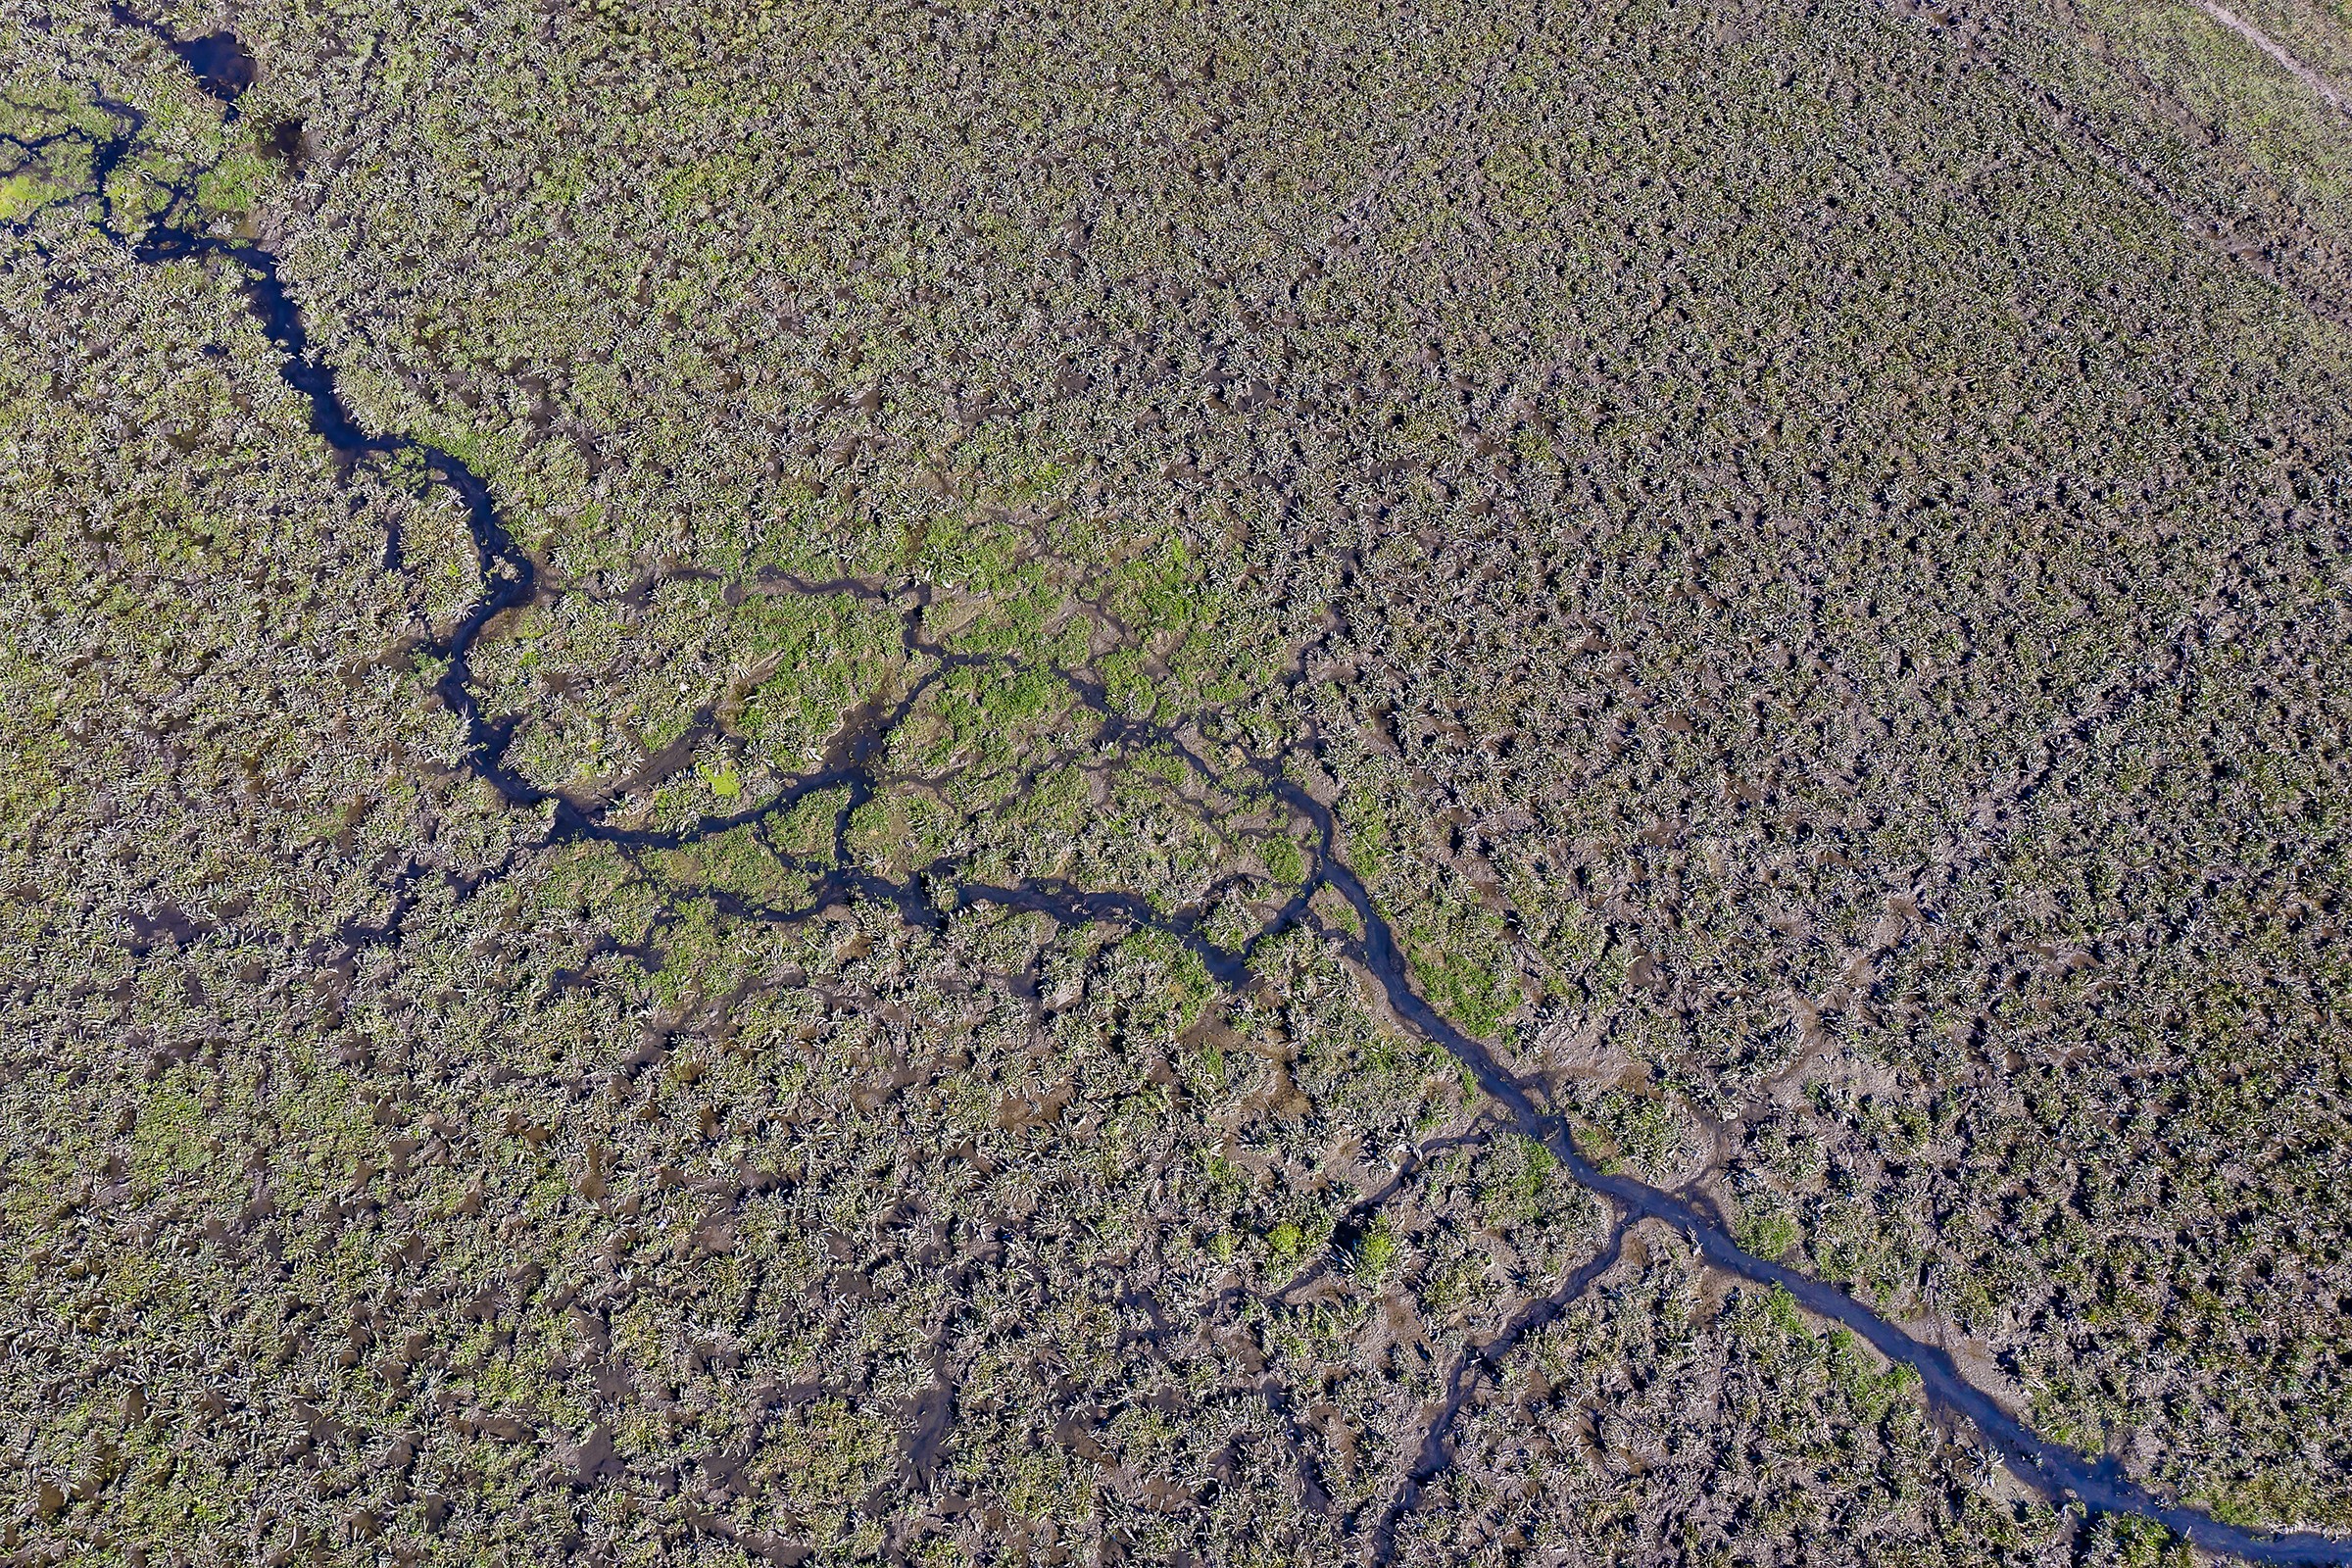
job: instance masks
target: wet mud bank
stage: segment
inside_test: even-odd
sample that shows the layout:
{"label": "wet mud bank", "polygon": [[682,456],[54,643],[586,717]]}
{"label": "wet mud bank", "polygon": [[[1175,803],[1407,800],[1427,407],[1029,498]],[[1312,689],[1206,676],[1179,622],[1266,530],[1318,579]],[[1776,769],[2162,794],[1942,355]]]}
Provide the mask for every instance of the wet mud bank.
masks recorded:
{"label": "wet mud bank", "polygon": [[[1310,829],[1317,844],[1303,881],[1255,933],[1235,948],[1208,939],[1205,907],[1166,913],[1139,895],[1042,878],[1002,886],[969,880],[957,861],[941,859],[895,880],[861,863],[848,844],[853,812],[897,781],[881,765],[891,734],[948,670],[971,664],[1053,675],[1097,720],[1097,746],[1168,750],[1204,780],[1232,777],[1197,754],[1174,725],[1131,717],[1087,671],[1024,664],[1016,656],[955,653],[923,633],[928,594],[918,582],[786,582],[762,588],[816,597],[849,595],[902,606],[905,650],[932,663],[898,699],[867,713],[825,763],[750,808],[668,832],[631,828],[607,820],[602,804],[534,784],[506,760],[518,717],[490,717],[475,691],[467,657],[495,618],[540,595],[543,575],[507,527],[489,484],[461,460],[414,436],[367,431],[343,401],[269,249],[166,220],[124,233],[106,211],[100,225],[142,264],[212,261],[241,271],[250,312],[279,355],[278,374],[307,401],[310,428],[340,458],[410,457],[462,503],[478,562],[480,592],[450,631],[418,648],[446,664],[435,691],[465,726],[464,768],[514,808],[548,811],[547,844],[600,840],[630,853],[674,848],[774,816],[812,795],[840,791],[829,858],[794,867],[809,874],[806,901],[781,909],[712,891],[701,894],[739,918],[795,924],[858,900],[891,905],[907,923],[937,929],[956,914],[982,906],[1038,913],[1070,928],[1108,923],[1163,933],[1184,944],[1221,984],[1238,991],[1256,985],[1251,959],[1260,943],[1305,925],[1347,948],[1399,1021],[1453,1056],[1525,1134],[1544,1144],[1571,1177],[1617,1208],[1617,1229],[1651,1218],[1685,1235],[1705,1262],[1758,1286],[1785,1290],[1804,1309],[1848,1328],[1889,1360],[1915,1370],[1931,1405],[1973,1426],[2021,1479],[2056,1503],[2151,1520],[2201,1548],[2272,1565],[2352,1564],[2352,1542],[2307,1533],[2266,1536],[2164,1500],[2130,1480],[2113,1459],[2094,1459],[2046,1441],[1963,1377],[1947,1351],[1921,1343],[1839,1289],[1742,1250],[1717,1218],[1687,1200],[1595,1165],[1522,1081],[1502,1067],[1487,1045],[1449,1022],[1414,990],[1403,951],[1364,883],[1339,856],[1335,816],[1298,782],[1289,754],[1245,759],[1237,771],[1253,779],[1260,798]],[[254,57],[229,34],[182,41],[116,7],[117,19],[164,41],[214,96],[231,104],[254,78]],[[1393,1548],[1396,1522],[1448,1461],[1446,1429],[1475,1377],[1540,1318],[1530,1318],[1463,1368],[1383,1532]],[[97,160],[100,192],[144,124],[135,110],[107,105],[128,127]],[[1354,931],[1323,923],[1312,903],[1327,888],[1353,911]],[[1553,1315],[1599,1271],[1589,1264],[1537,1311]],[[403,905],[396,899],[393,915],[371,939],[391,939]],[[387,539],[386,566],[400,566],[400,540]]]}

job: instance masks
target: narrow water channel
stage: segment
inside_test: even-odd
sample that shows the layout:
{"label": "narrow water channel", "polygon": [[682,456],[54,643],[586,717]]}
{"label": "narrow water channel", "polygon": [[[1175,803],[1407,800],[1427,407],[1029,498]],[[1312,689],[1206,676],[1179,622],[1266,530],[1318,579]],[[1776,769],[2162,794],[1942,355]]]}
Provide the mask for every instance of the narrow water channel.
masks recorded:
{"label": "narrow water channel", "polygon": [[[2047,1442],[1962,1376],[1946,1351],[1921,1343],[1839,1289],[1742,1250],[1723,1228],[1681,1198],[1592,1163],[1560,1119],[1547,1113],[1482,1043],[1451,1024],[1415,992],[1396,937],[1360,879],[1338,856],[1334,817],[1272,758],[1246,762],[1269,793],[1316,828],[1320,849],[1304,882],[1271,922],[1238,952],[1207,941],[1197,917],[1166,917],[1132,893],[1085,890],[1044,878],[1005,888],[964,881],[952,861],[931,865],[897,883],[858,865],[843,839],[849,810],[890,782],[876,770],[890,727],[909,711],[919,687],[858,735],[844,756],[758,808],[670,834],[623,829],[528,782],[503,760],[510,730],[484,716],[472,686],[466,657],[490,619],[538,593],[539,568],[514,541],[487,483],[459,459],[410,435],[367,432],[340,398],[332,369],[314,354],[304,319],[270,250],[161,221],[133,235],[113,231],[111,217],[102,222],[144,264],[210,258],[242,270],[250,309],[279,355],[278,374],[308,402],[311,430],[345,459],[410,454],[463,503],[480,564],[482,591],[451,634],[426,650],[449,661],[438,695],[466,724],[468,769],[512,805],[532,808],[556,800],[551,840],[598,839],[632,848],[666,847],[738,826],[813,793],[841,789],[850,804],[838,818],[833,868],[813,883],[809,905],[773,918],[801,918],[851,899],[889,902],[911,923],[933,925],[956,911],[985,906],[1032,910],[1072,926],[1107,922],[1159,930],[1182,940],[1225,985],[1250,984],[1249,956],[1258,943],[1307,918],[1310,899],[1327,887],[1348,904],[1363,931],[1352,952],[1398,1019],[1457,1059],[1527,1136],[1543,1141],[1574,1180],[1616,1204],[1625,1220],[1655,1219],[1684,1234],[1708,1263],[1754,1284],[1784,1289],[1806,1310],[1849,1328],[1889,1360],[1914,1369],[1932,1405],[1972,1425],[2024,1482],[2054,1502],[2151,1520],[2200,1547],[2267,1564],[2352,1564],[2352,1542],[2314,1534],[2263,1535],[2161,1499],[2124,1476],[2119,1465]],[[254,78],[254,58],[229,34],[182,42],[116,7],[117,18],[162,38],[198,75],[205,90],[230,104]],[[1102,724],[1099,739],[1172,748],[1206,774],[1173,730],[1120,714],[1100,686],[1079,675],[1056,671]],[[143,123],[133,111],[110,105],[130,126],[97,159],[100,190]],[[808,585],[808,591],[887,597],[892,589],[850,582]],[[918,603],[907,623],[908,650],[965,662],[921,642]]]}

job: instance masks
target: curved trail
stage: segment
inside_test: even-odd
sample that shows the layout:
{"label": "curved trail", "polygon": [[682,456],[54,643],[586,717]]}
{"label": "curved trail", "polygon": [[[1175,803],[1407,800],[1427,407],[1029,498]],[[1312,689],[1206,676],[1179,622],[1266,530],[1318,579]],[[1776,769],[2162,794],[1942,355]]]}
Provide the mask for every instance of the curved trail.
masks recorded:
{"label": "curved trail", "polygon": [[[1805,1309],[1849,1328],[1891,1361],[1914,1369],[1931,1403],[1972,1424],[2022,1480],[2054,1502],[2149,1519],[2200,1547],[2271,1565],[2352,1565],[2352,1542],[2309,1533],[2264,1535],[2163,1500],[2127,1478],[2113,1459],[2095,1460],[2042,1438],[1962,1376],[1946,1350],[1923,1344],[1838,1289],[1742,1250],[1717,1221],[1681,1198],[1596,1166],[1579,1150],[1564,1120],[1544,1110],[1526,1085],[1415,992],[1396,937],[1362,881],[1339,857],[1334,813],[1297,782],[1281,758],[1248,758],[1239,768],[1314,831],[1317,842],[1306,877],[1278,912],[1236,950],[1203,935],[1204,907],[1164,915],[1141,896],[1039,878],[1004,887],[965,881],[954,859],[937,860],[898,882],[859,864],[847,844],[849,814],[892,781],[877,769],[891,732],[945,671],[960,664],[1013,662],[941,648],[921,635],[924,590],[853,581],[792,584],[790,591],[906,603],[906,649],[939,662],[883,713],[861,725],[839,759],[791,782],[766,803],[669,833],[624,828],[605,821],[601,808],[532,784],[504,760],[517,717],[488,718],[473,690],[467,656],[494,617],[539,595],[540,570],[513,539],[486,482],[461,460],[414,436],[365,431],[340,398],[332,369],[318,359],[270,251],[160,220],[131,235],[119,227],[104,187],[145,125],[137,110],[107,102],[126,130],[93,152],[103,230],[144,264],[213,258],[244,270],[250,310],[281,356],[278,374],[309,403],[311,429],[341,457],[411,455],[465,505],[483,590],[450,633],[420,648],[448,662],[435,690],[466,728],[466,767],[513,807],[552,809],[547,842],[604,841],[627,852],[672,848],[761,820],[811,795],[842,790],[830,864],[819,863],[804,907],[776,911],[707,890],[694,890],[741,917],[790,923],[858,900],[891,903],[909,924],[935,928],[953,914],[985,906],[1040,913],[1066,927],[1111,922],[1161,932],[1183,943],[1220,983],[1239,991],[1255,982],[1250,959],[1261,942],[1312,921],[1373,978],[1396,1018],[1458,1060],[1525,1135],[1544,1143],[1573,1179],[1619,1207],[1621,1225],[1653,1218],[1686,1235],[1705,1261],[1748,1282],[1783,1289]],[[1203,780],[1225,782],[1170,726],[1128,717],[1087,674],[1053,670],[1101,723],[1092,745],[1172,749]],[[1361,926],[1360,938],[1315,921],[1310,901],[1327,888],[1346,902]],[[1387,1541],[1444,1456],[1426,1452],[1385,1524]],[[220,59],[223,34],[188,45],[117,8],[118,18],[151,32],[196,68],[195,49]],[[205,88],[231,105],[241,85],[234,71],[205,74]]]}

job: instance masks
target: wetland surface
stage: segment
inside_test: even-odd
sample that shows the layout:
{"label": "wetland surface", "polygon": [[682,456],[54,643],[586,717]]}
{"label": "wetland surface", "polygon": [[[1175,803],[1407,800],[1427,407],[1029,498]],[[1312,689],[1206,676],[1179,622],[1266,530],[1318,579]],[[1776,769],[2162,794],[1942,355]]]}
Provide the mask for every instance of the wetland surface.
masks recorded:
{"label": "wetland surface", "polygon": [[2173,13],[1383,9],[1120,18],[901,7],[854,17],[449,7],[413,20],[58,12],[8,32],[7,317],[7,1019],[9,1404],[28,1414],[1,1545],[19,1560],[1964,1561],[2352,1560],[2343,1112],[2346,479],[2339,18]]}

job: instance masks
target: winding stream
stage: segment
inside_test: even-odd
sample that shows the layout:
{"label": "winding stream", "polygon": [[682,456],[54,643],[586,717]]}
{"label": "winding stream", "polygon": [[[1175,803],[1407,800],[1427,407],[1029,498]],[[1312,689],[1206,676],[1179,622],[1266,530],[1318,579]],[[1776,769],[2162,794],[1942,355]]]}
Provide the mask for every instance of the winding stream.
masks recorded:
{"label": "winding stream", "polygon": [[[342,458],[409,455],[462,502],[479,562],[482,591],[452,631],[422,650],[448,662],[435,690],[465,727],[467,769],[513,807],[553,809],[548,841],[601,840],[628,850],[670,848],[761,819],[814,794],[843,791],[830,860],[811,881],[809,903],[793,910],[766,909],[736,898],[731,914],[789,923],[856,899],[891,903],[910,924],[935,927],[953,913],[983,906],[1039,912],[1068,927],[1107,921],[1163,932],[1184,943],[1221,983],[1238,989],[1251,983],[1250,957],[1260,942],[1313,919],[1309,901],[1328,888],[1353,910],[1361,937],[1322,927],[1377,984],[1394,1015],[1460,1062],[1524,1134],[1544,1144],[1574,1180],[1617,1205],[1622,1225],[1652,1218],[1685,1235],[1707,1263],[1753,1284],[1786,1290],[1805,1310],[1847,1327],[1889,1360],[1915,1370],[1931,1404],[1971,1424],[2023,1481],[2053,1502],[2151,1520],[2200,1547],[2267,1564],[2352,1564],[2352,1542],[2310,1533],[2264,1535],[2163,1500],[2129,1479],[2112,1458],[2096,1460],[2045,1440],[1962,1376],[1947,1351],[1919,1342],[1840,1290],[1742,1250],[1719,1223],[1683,1199],[1597,1166],[1485,1044],[1450,1023],[1414,991],[1395,934],[1362,882],[1338,855],[1335,817],[1287,770],[1283,759],[1249,758],[1242,765],[1265,793],[1311,826],[1318,842],[1306,878],[1280,910],[1237,950],[1206,938],[1199,911],[1165,916],[1140,896],[1038,878],[1004,887],[967,881],[952,859],[933,863],[897,882],[859,864],[846,842],[850,813],[893,781],[877,767],[891,731],[948,668],[1008,660],[941,649],[920,630],[928,594],[918,586],[848,581],[790,585],[807,595],[845,594],[906,604],[905,648],[938,662],[885,711],[868,717],[835,758],[759,806],[671,833],[624,828],[605,821],[600,808],[532,784],[504,760],[515,720],[487,717],[474,691],[466,658],[493,618],[540,594],[540,571],[508,530],[486,482],[459,459],[414,436],[366,431],[338,396],[334,373],[312,350],[303,319],[269,250],[162,220],[130,234],[118,227],[105,186],[145,124],[135,108],[108,103],[126,130],[93,151],[103,229],[143,263],[213,259],[242,270],[251,312],[279,355],[278,374],[308,402],[311,429]],[[1168,726],[1127,717],[1086,674],[1054,670],[1101,722],[1094,743],[1173,749],[1203,779],[1219,774]],[[186,43],[116,7],[117,18],[165,41],[228,108],[252,78],[252,57],[226,33]],[[1442,1420],[1384,1531],[1392,1544],[1396,1519],[1442,1462]]]}

